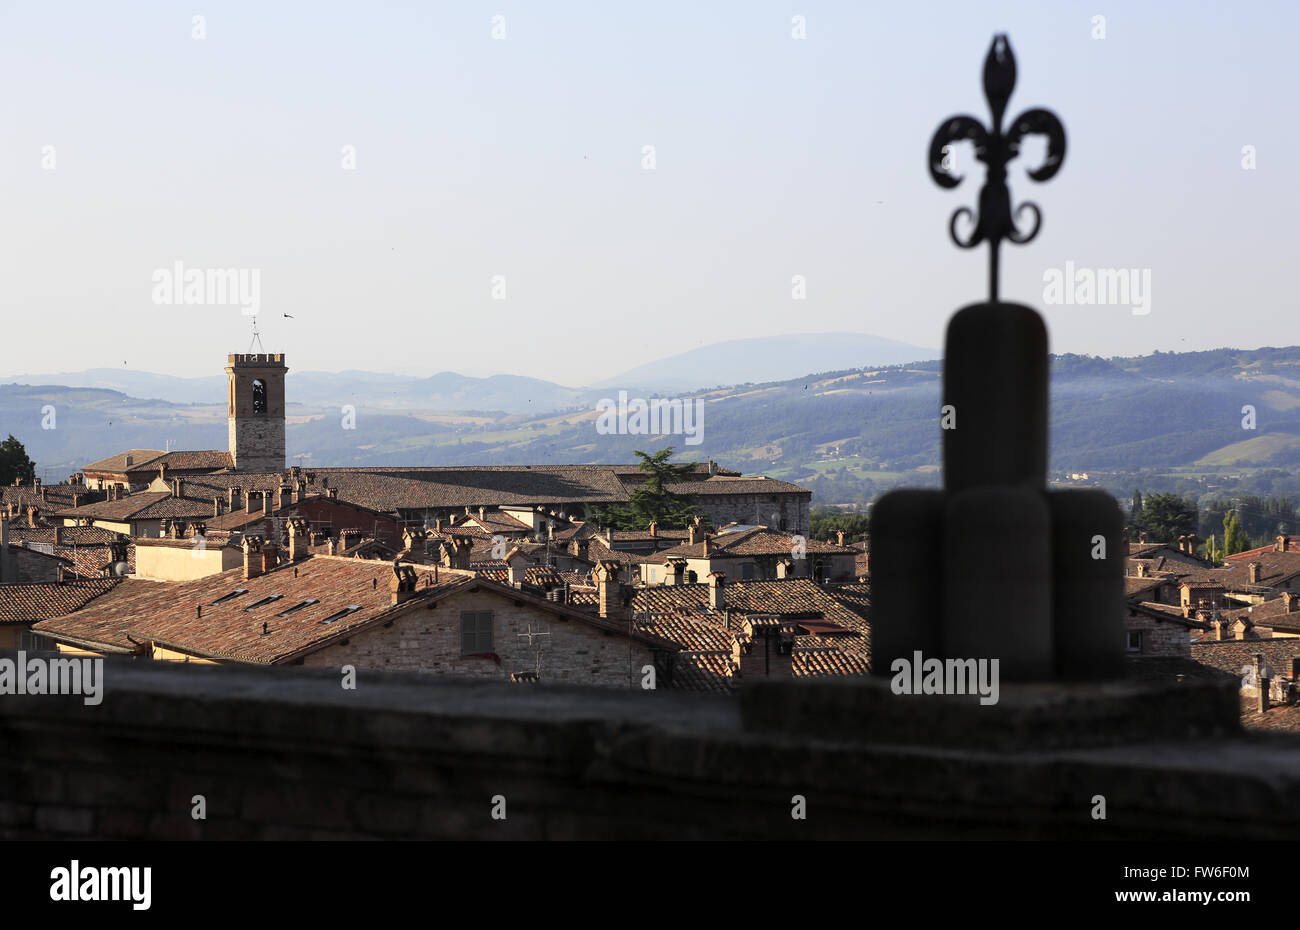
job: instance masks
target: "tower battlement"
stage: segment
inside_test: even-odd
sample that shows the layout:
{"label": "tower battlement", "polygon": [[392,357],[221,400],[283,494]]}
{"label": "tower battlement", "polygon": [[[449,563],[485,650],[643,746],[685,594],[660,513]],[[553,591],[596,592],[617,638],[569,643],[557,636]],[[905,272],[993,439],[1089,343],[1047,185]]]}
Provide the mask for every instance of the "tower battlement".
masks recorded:
{"label": "tower battlement", "polygon": [[285,353],[247,353],[243,354],[228,354],[228,366],[264,366],[268,365],[279,366],[285,366]]}

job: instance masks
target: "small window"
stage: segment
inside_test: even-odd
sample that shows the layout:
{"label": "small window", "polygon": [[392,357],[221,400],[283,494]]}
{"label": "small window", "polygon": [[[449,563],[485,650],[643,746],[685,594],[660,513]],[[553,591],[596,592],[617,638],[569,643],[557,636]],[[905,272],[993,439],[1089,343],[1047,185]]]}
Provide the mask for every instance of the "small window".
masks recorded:
{"label": "small window", "polygon": [[268,604],[273,603],[283,598],[282,594],[274,594],[263,598],[242,609],[246,612]]}
{"label": "small window", "polygon": [[257,379],[252,382],[252,399],[253,413],[257,414],[261,414],[265,413],[267,408],[266,393],[266,385],[262,380]]}
{"label": "small window", "polygon": [[657,569],[652,566],[648,568],[648,582],[652,583],[656,582],[656,575]]}
{"label": "small window", "polygon": [[351,605],[319,621],[322,624],[328,624],[343,618],[360,609],[360,605]]}
{"label": "small window", "polygon": [[210,603],[208,606],[215,606],[248,593],[248,589],[237,589],[230,593],[225,595]]}
{"label": "small window", "polygon": [[29,652],[56,651],[57,649],[53,640],[27,630],[20,632],[17,649]]}
{"label": "small window", "polygon": [[1142,630],[1127,630],[1126,652],[1142,652]]}
{"label": "small window", "polygon": [[744,563],[741,567],[741,576],[742,580],[753,580],[755,577],[755,565],[752,563]]}
{"label": "small window", "polygon": [[293,613],[306,607],[319,603],[319,599],[306,599],[291,607],[279,613],[278,616],[283,617],[288,616]]}
{"label": "small window", "polygon": [[461,613],[461,655],[469,655],[494,651],[493,630],[493,611],[466,611]]}

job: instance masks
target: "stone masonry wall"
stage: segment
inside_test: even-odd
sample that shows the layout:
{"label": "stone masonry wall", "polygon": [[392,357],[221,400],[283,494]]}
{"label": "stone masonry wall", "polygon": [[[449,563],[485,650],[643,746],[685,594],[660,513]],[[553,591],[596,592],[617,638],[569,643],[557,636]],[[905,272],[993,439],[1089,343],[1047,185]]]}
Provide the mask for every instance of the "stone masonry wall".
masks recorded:
{"label": "stone masonry wall", "polygon": [[[550,634],[536,639],[541,651],[541,681],[611,687],[640,687],[642,666],[654,664],[651,650],[624,637],[609,634],[576,620],[564,621],[527,603],[516,607],[510,599],[482,591],[456,594],[441,601],[433,609],[420,607],[396,619],[391,628],[380,627],[351,637],[347,644],[330,647],[307,656],[305,666],[338,668],[348,663],[359,669],[429,673],[469,678],[507,680],[513,672],[535,671],[537,655],[524,634],[530,629]],[[494,653],[501,659],[461,656],[461,611],[493,611]]]}
{"label": "stone masonry wall", "polygon": [[[80,697],[9,696],[0,701],[0,838],[310,839],[315,838],[628,839],[716,838],[829,839],[1274,839],[1293,838],[1300,825],[1300,741],[1259,732],[1084,749],[1016,751],[902,745],[841,729],[812,738],[754,727],[768,710],[789,706],[783,695],[749,707],[744,689],[738,699],[687,694],[477,682],[447,677],[361,672],[355,690],[344,690],[333,671],[105,660],[103,703],[88,707]],[[1089,798],[1106,795],[1108,819],[1093,820]],[[790,816],[795,794],[806,801],[806,820]],[[196,794],[204,799],[206,818],[192,817]],[[804,693],[800,683],[784,683],[792,696]]]}
{"label": "stone masonry wall", "polygon": [[285,422],[283,418],[269,415],[232,418],[228,419],[229,449],[235,458],[235,466],[239,471],[253,473],[283,472],[286,466],[286,453]]}
{"label": "stone masonry wall", "polygon": [[786,532],[807,536],[810,531],[810,494],[759,494],[697,495],[697,504],[700,510],[709,516],[716,528],[731,522],[767,525],[778,530],[783,524]]}
{"label": "stone masonry wall", "polygon": [[1176,657],[1190,657],[1190,638],[1187,628],[1175,622],[1162,622],[1140,612],[1134,616],[1125,616],[1125,630],[1140,630],[1142,634],[1141,656]]}

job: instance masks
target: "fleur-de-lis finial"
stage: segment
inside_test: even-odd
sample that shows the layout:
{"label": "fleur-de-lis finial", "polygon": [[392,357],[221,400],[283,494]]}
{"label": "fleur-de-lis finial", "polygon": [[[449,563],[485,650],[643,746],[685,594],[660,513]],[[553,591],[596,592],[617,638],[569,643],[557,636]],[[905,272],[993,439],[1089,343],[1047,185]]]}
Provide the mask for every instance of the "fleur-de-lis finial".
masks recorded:
{"label": "fleur-de-lis finial", "polygon": [[[1047,142],[1046,156],[1042,165],[1027,172],[1032,180],[1043,182],[1054,176],[1062,164],[1066,147],[1065,132],[1060,120],[1047,109],[1030,109],[1014,119],[1004,135],[1001,123],[1016,80],[1015,58],[1005,35],[996,35],[985,60],[983,80],[985,94],[993,118],[991,128],[987,129],[974,117],[963,115],[951,117],[942,123],[932,138],[929,154],[930,176],[943,188],[954,188],[961,182],[963,176],[951,174],[951,145],[967,140],[974,144],[976,159],[987,164],[987,177],[979,196],[978,215],[967,207],[961,207],[950,217],[950,236],[960,248],[972,248],[987,240],[990,246],[990,302],[998,301],[998,251],[1002,238],[1020,244],[1033,240],[1039,229],[1042,214],[1036,204],[1028,200],[1012,211],[1009,191],[1006,185],[1006,163],[1018,156],[1022,140],[1028,135],[1044,135]],[[957,235],[957,222],[964,215],[974,222],[974,228],[965,240]],[[1025,232],[1015,223],[1024,210],[1032,213],[1032,226]]]}

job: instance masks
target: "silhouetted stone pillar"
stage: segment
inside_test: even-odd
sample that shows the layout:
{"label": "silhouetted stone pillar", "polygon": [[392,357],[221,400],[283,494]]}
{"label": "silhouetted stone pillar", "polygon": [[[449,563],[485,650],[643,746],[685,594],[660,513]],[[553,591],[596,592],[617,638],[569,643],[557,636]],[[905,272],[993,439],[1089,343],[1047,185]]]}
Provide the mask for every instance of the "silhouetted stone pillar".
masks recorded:
{"label": "silhouetted stone pillar", "polygon": [[936,490],[900,490],[885,495],[873,507],[871,518],[871,644],[872,668],[881,674],[887,674],[894,659],[902,657],[910,661],[917,650],[928,656],[940,654],[941,568],[938,557],[943,538],[944,493]]}
{"label": "silhouetted stone pillar", "polygon": [[942,657],[999,659],[1002,680],[1037,681],[1052,679],[1054,670],[1053,627],[1051,621],[1052,589],[1049,511],[1042,492],[1029,487],[989,487],[973,487],[947,495],[942,554]]}
{"label": "silhouetted stone pillar", "polygon": [[966,307],[955,314],[948,325],[943,372],[943,405],[951,407],[954,427],[943,430],[943,459],[946,489],[955,493],[970,487],[1024,485],[1043,489],[1046,480],[1048,427],[1047,370],[1047,333],[1039,314],[1023,305],[983,303]]}
{"label": "silhouetted stone pillar", "polygon": [[1051,516],[1054,589],[1052,615],[1054,633],[1056,674],[1064,680],[1089,680],[1120,676],[1123,670],[1123,656],[1119,647],[1124,634],[1123,613],[1124,609],[1123,518],[1116,501],[1107,492],[1091,490],[1061,490],[1046,494]]}

